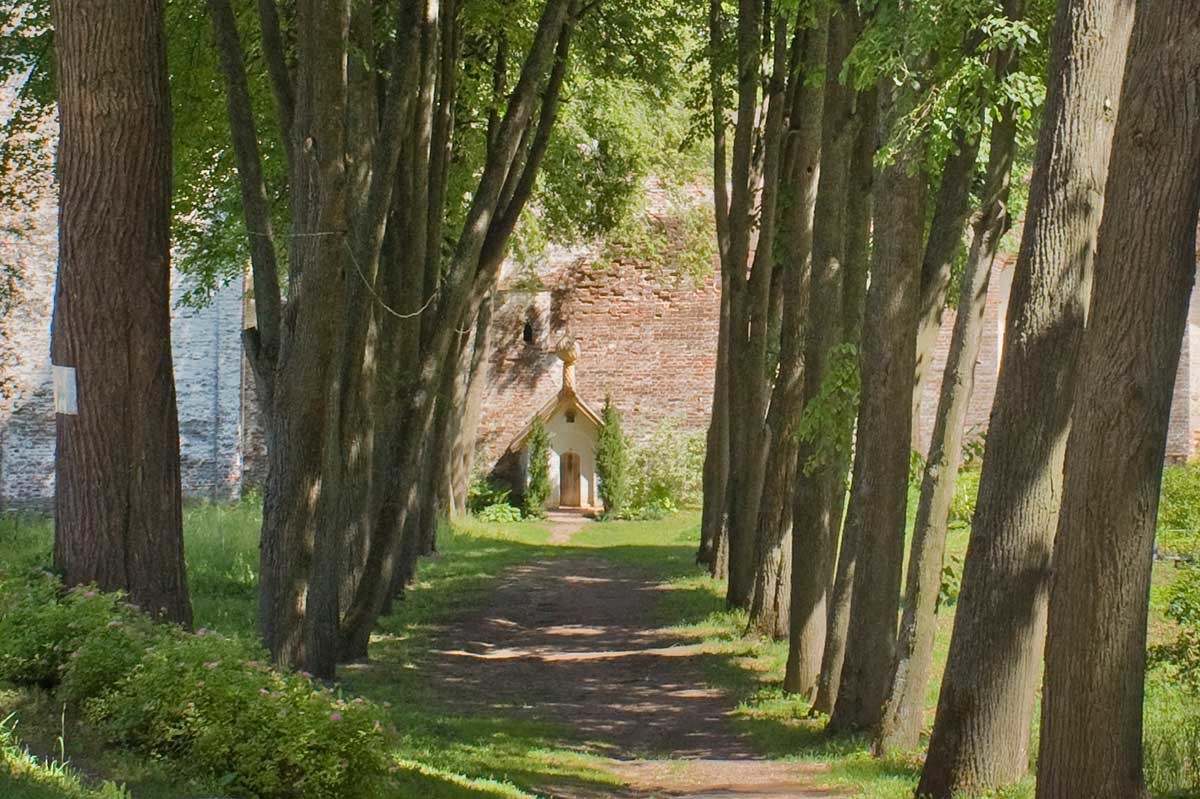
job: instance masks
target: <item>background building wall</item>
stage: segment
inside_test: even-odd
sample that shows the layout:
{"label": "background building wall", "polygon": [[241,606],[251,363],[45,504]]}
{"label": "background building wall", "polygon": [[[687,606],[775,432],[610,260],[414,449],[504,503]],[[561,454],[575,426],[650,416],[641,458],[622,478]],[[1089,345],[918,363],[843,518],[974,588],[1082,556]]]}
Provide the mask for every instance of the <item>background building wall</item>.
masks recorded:
{"label": "background building wall", "polygon": [[[561,362],[554,352],[559,341],[569,334],[579,343],[580,357],[576,367],[577,390],[582,399],[599,412],[607,395],[622,413],[625,431],[636,440],[646,440],[660,424],[673,424],[687,431],[705,431],[710,413],[720,311],[719,284],[714,273],[698,281],[630,263],[596,265],[594,255],[585,251],[556,252],[541,275],[541,286],[531,291],[510,278],[502,282],[496,298],[489,381],[485,395],[478,440],[479,464],[486,471],[495,465],[506,447],[561,386]],[[525,342],[522,335],[527,321],[532,327],[533,341]]]}
{"label": "background building wall", "polygon": [[[199,311],[178,306],[178,301],[188,289],[187,277],[172,274],[172,346],[179,420],[182,487],[185,497],[227,501],[240,496],[242,484],[242,375],[241,371],[242,287],[238,282],[218,291],[209,305]],[[44,228],[21,240],[5,239],[5,250],[21,259],[24,269],[21,299],[7,323],[17,349],[18,362],[10,371],[10,395],[0,401],[0,504],[7,508],[42,509],[52,508],[54,495],[54,460],[56,428],[51,378],[50,339],[53,304],[56,241],[52,226],[48,235]],[[127,412],[137,413],[135,404]]]}

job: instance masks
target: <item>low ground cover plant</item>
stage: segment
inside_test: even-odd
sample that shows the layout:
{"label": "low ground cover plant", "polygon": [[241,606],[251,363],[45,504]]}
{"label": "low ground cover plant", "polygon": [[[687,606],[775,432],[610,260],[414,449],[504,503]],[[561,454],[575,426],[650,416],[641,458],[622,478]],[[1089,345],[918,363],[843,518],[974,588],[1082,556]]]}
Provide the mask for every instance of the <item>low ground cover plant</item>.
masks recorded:
{"label": "low ground cover plant", "polygon": [[201,629],[194,633],[155,622],[118,595],[85,588],[64,591],[53,576],[42,573],[26,578],[0,578],[0,682],[52,691],[58,700],[81,710],[95,730],[107,741],[169,763],[173,769],[227,796],[329,799],[370,796],[389,770],[388,750],[393,740],[377,707],[360,699],[348,700],[301,674],[273,670],[259,645]]}

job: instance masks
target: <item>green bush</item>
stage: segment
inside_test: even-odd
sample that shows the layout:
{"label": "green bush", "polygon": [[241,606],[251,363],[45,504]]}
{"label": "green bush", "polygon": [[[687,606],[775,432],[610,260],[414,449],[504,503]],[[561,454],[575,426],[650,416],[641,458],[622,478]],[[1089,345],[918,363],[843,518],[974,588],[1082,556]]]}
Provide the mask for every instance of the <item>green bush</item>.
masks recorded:
{"label": "green bush", "polygon": [[467,508],[471,513],[479,514],[487,508],[497,505],[510,505],[509,500],[511,491],[509,487],[484,477],[476,477],[468,488],[467,501]]}
{"label": "green bush", "polygon": [[952,606],[956,604],[960,594],[963,563],[962,558],[956,555],[950,555],[945,561],[942,568],[937,605],[939,609]]}
{"label": "green bush", "polygon": [[1192,563],[1185,566],[1167,591],[1166,616],[1178,625],[1178,633],[1174,641],[1167,644],[1151,647],[1149,657],[1151,667],[1162,671],[1174,681],[1191,691],[1200,701],[1200,564]]}
{"label": "green bush", "polygon": [[481,521],[491,523],[498,523],[519,522],[522,518],[522,513],[519,509],[505,502],[489,505],[474,515]]}
{"label": "green bush", "polygon": [[659,520],[678,512],[679,508],[670,497],[659,497],[651,500],[646,504],[639,504],[628,509],[621,518],[634,521]]}
{"label": "green bush", "polygon": [[659,426],[646,441],[633,449],[628,511],[621,515],[625,518],[662,518],[651,514],[660,512],[664,515],[680,507],[694,507],[700,503],[702,491],[702,475],[705,446],[704,432],[687,433],[669,421]]}
{"label": "green bush", "polygon": [[81,707],[96,729],[110,741],[168,761],[182,773],[219,788],[222,794],[267,799],[369,797],[387,770],[387,739],[378,710],[361,700],[346,701],[302,675],[275,671],[265,665],[266,653],[256,645],[202,631],[194,634],[154,621],[124,601],[121,595],[84,588],[64,591],[53,577],[43,574],[28,580],[0,579],[0,681],[56,689],[58,699]]}
{"label": "green bush", "polygon": [[600,482],[599,491],[607,516],[617,517],[626,509],[628,497],[629,445],[622,429],[620,412],[612,405],[611,397],[606,397],[602,413],[596,448],[596,467]]}
{"label": "green bush", "polygon": [[123,619],[115,618],[83,639],[68,658],[58,690],[59,699],[79,706],[91,698],[100,696],[114,689],[121,679],[137,666],[148,649],[166,639],[173,631],[144,617]]}
{"label": "green bush", "polygon": [[193,777],[221,786],[224,792],[243,796],[327,799],[369,796],[387,770],[386,737],[379,712],[361,699],[345,701],[329,690],[316,687],[306,675],[276,672],[264,664],[265,653],[248,643],[200,631],[197,635],[177,634],[146,651],[137,666],[112,690],[86,703],[87,718],[111,741],[172,762]]}
{"label": "green bush", "polygon": [[1157,521],[1159,547],[1170,552],[1200,554],[1200,467],[1193,465],[1177,465],[1164,468]]}
{"label": "green bush", "polygon": [[105,630],[112,621],[130,621],[140,617],[138,611],[124,602],[120,594],[106,594],[87,588],[77,588],[63,593],[59,582],[50,575],[42,574],[29,579],[0,580],[0,680],[18,685],[35,685],[49,689],[58,686],[70,658],[88,638]]}
{"label": "green bush", "polygon": [[529,457],[529,474],[523,502],[525,514],[536,518],[544,516],[551,489],[549,469],[550,438],[541,418],[535,418],[527,442]]}
{"label": "green bush", "polygon": [[955,486],[955,493],[950,505],[949,522],[949,527],[968,527],[972,524],[976,505],[980,476],[980,470],[975,468],[964,468],[959,471]]}

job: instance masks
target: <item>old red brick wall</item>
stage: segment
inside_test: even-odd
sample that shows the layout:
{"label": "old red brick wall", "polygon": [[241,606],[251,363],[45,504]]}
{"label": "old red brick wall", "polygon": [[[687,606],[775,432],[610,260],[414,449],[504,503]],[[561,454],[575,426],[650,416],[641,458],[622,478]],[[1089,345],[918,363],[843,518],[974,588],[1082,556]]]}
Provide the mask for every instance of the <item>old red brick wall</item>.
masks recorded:
{"label": "old red brick wall", "polygon": [[[598,266],[594,255],[584,250],[557,253],[543,273],[541,288],[531,291],[503,283],[496,300],[490,373],[479,433],[480,467],[489,471],[515,436],[561,386],[561,362],[554,352],[559,341],[568,333],[577,339],[582,354],[576,368],[578,392],[598,413],[607,394],[622,412],[625,429],[634,439],[644,439],[662,423],[672,423],[687,431],[703,431],[707,428],[716,355],[720,306],[719,281],[714,273],[699,281],[631,263]],[[525,343],[523,334],[528,321],[533,341]]]}

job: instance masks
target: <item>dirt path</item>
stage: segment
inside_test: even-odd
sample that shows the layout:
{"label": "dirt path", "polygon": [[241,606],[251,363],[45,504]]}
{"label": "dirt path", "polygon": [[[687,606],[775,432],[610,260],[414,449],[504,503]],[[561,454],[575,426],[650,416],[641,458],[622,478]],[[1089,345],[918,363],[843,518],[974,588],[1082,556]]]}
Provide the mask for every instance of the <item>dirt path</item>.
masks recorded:
{"label": "dirt path", "polygon": [[487,603],[444,631],[435,658],[446,701],[463,712],[507,715],[555,722],[573,728],[586,749],[611,758],[610,770],[629,786],[621,793],[559,785],[538,786],[547,795],[564,799],[605,796],[636,797],[825,797],[835,795],[821,787],[821,767],[809,764],[786,764],[760,759],[731,726],[732,699],[703,682],[703,652],[656,629],[654,615],[659,589],[656,583],[600,558],[560,558],[525,565],[508,572]]}
{"label": "dirt path", "polygon": [[549,524],[551,532],[549,540],[551,544],[560,545],[567,544],[573,535],[592,521],[577,511],[567,511],[553,510],[548,512],[546,520]]}

